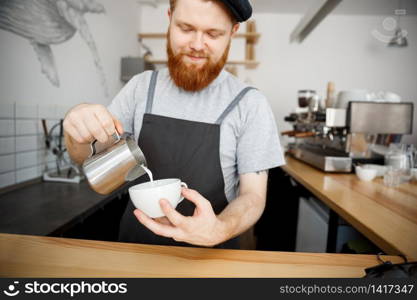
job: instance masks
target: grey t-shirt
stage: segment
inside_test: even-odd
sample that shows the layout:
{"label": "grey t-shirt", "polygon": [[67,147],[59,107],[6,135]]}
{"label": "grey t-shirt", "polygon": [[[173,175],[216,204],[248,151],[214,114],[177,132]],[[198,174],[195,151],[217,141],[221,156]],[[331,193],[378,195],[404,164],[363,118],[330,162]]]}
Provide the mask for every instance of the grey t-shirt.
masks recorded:
{"label": "grey t-shirt", "polygon": [[[225,194],[229,202],[237,196],[239,184],[239,174],[247,173],[270,169],[285,163],[273,114],[266,98],[257,90],[250,90],[240,101],[238,105],[228,114],[221,124],[220,137],[220,159],[225,185]],[[177,87],[171,79],[167,68],[159,71],[155,90],[152,114],[198,122],[214,123],[238,94],[247,86],[231,74],[224,70],[219,75],[209,86],[199,92],[188,92]],[[137,140],[139,136],[146,107],[148,89],[152,71],[147,71],[133,77],[116,96],[108,108],[111,113],[122,122],[125,131],[133,133]]]}

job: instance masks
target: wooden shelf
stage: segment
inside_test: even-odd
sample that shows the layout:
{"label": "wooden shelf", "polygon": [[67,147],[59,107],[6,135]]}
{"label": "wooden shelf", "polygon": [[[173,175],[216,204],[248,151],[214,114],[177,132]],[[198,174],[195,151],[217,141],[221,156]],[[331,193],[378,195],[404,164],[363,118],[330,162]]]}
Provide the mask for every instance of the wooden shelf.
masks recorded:
{"label": "wooden shelf", "polygon": [[[138,35],[138,39],[159,39],[166,38],[166,33],[139,33]],[[238,33],[240,34],[236,34],[234,38],[245,38],[250,40],[254,42],[252,43],[257,43],[257,42],[260,37],[260,33]]]}
{"label": "wooden shelf", "polygon": [[[246,40],[245,47],[245,60],[226,61],[226,65],[243,65],[247,68],[256,68],[259,64],[255,58],[255,44],[259,41],[260,35],[256,30],[256,24],[254,20],[252,20],[247,22],[246,33],[240,33],[236,34],[234,38],[243,38]],[[165,33],[139,33],[137,36],[139,41],[142,41],[142,39],[165,39],[168,35]],[[151,57],[147,57],[145,61],[155,64],[166,64],[168,60],[158,59],[154,59]]]}

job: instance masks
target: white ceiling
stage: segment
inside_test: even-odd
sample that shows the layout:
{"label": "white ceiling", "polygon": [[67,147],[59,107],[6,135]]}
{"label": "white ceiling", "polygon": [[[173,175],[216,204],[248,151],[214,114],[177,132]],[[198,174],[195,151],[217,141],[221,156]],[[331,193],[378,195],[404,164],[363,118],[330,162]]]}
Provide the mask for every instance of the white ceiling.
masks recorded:
{"label": "white ceiling", "polygon": [[[331,14],[342,14],[365,15],[393,15],[395,9],[399,8],[406,9],[406,15],[417,15],[417,0],[343,0],[335,9]],[[251,2],[255,12],[260,13],[292,13],[303,14],[308,11],[310,7],[314,6],[317,2],[321,3],[322,0],[251,0]],[[155,1],[162,3],[168,3],[168,0],[141,0],[150,2]]]}

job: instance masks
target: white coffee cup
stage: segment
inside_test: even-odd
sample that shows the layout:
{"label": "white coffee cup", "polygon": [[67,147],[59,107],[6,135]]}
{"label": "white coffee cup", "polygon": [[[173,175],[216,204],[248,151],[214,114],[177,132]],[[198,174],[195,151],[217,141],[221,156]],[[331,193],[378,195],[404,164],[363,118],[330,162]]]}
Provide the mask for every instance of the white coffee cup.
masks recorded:
{"label": "white coffee cup", "polygon": [[166,199],[174,209],[185,198],[181,196],[181,188],[184,187],[188,188],[186,184],[178,179],[162,179],[160,180],[150,181],[130,187],[128,191],[134,206],[142,211],[151,218],[156,218],[165,216],[160,207],[159,199]]}
{"label": "white coffee cup", "polygon": [[376,169],[366,168],[358,166],[356,167],[355,168],[356,174],[359,179],[363,181],[372,181],[377,175],[377,171]]}

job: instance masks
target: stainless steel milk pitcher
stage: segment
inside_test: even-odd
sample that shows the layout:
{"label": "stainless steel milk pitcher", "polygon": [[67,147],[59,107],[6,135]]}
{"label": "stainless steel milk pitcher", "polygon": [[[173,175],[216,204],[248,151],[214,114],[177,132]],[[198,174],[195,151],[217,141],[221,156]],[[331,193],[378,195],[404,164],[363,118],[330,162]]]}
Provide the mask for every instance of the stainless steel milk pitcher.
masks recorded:
{"label": "stainless steel milk pitcher", "polygon": [[130,134],[124,134],[122,137],[115,133],[109,139],[108,143],[100,143],[97,140],[91,143],[91,156],[85,160],[83,164],[83,169],[86,177],[92,189],[98,193],[104,195],[109,194],[118,188],[126,182],[131,181],[145,174],[145,170],[141,166],[146,166],[146,160],[142,152],[137,143]]}

